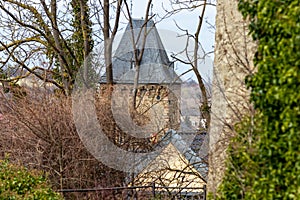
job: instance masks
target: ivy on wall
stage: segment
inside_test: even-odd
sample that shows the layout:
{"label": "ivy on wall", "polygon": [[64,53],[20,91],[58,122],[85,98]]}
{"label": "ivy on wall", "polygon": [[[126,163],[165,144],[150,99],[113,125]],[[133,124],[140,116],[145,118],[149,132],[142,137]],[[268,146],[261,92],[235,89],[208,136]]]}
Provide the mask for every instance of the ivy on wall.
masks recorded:
{"label": "ivy on wall", "polygon": [[218,199],[300,199],[300,0],[239,0],[239,9],[244,17],[248,17],[250,21],[250,31],[254,40],[258,42],[258,46],[254,61],[257,71],[255,74],[246,78],[246,84],[251,90],[251,100],[255,108],[256,112],[254,116],[250,116],[236,126],[237,135],[232,141],[228,150],[228,154],[227,167],[223,181],[219,189]]}

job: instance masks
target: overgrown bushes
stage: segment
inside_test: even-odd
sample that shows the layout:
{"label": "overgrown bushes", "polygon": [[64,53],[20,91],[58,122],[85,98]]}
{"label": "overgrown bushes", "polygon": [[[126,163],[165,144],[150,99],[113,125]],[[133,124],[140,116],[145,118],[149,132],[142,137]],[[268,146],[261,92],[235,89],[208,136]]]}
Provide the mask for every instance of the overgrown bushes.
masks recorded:
{"label": "overgrown bushes", "polygon": [[[36,88],[29,88],[27,95],[20,98],[9,94],[2,94],[0,90],[0,113],[3,114],[0,124],[0,160],[4,158],[6,153],[10,154],[10,159],[12,163],[19,163],[29,169],[36,169],[47,173],[50,182],[54,190],[118,186],[123,182],[123,173],[109,168],[101,163],[89,153],[81,141],[77,133],[72,114],[71,105],[71,99],[65,96],[56,94]],[[64,193],[64,199],[101,199],[102,196],[109,195],[94,192],[90,194],[84,193]]]}
{"label": "overgrown bushes", "polygon": [[251,91],[251,100],[254,105],[256,112],[254,118],[250,117],[239,125],[238,134],[229,147],[228,153],[227,170],[222,184],[220,188],[219,199],[299,199],[300,195],[300,96],[300,9],[299,0],[276,1],[262,0],[258,1],[254,0],[239,0],[239,8],[243,15],[250,19],[250,30],[254,40],[258,41],[258,47],[254,62],[257,68],[257,72],[252,76],[246,78],[246,82]]}

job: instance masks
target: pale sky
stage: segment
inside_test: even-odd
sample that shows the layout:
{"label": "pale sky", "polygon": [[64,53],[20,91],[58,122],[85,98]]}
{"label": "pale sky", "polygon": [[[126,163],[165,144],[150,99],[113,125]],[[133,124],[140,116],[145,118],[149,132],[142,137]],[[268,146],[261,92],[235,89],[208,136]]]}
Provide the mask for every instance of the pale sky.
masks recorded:
{"label": "pale sky", "polygon": [[[197,9],[192,12],[183,11],[160,22],[157,26],[158,29],[162,29],[169,30],[181,33],[176,26],[174,20],[181,27],[184,29],[188,29],[191,33],[194,33],[197,27],[198,17],[201,13],[201,9]],[[215,30],[210,29],[208,24],[204,22],[201,32],[200,38],[202,42],[201,43],[206,51],[211,51],[214,44],[214,33],[211,32]],[[132,10],[132,14],[134,18],[140,18],[144,17],[145,13],[146,7],[148,0],[132,0],[133,5]],[[160,16],[164,15],[164,11],[162,5],[165,7],[170,9],[170,6],[168,6],[168,0],[153,0],[153,14],[157,14]],[[214,25],[215,23],[216,7],[212,6],[207,6],[205,14],[205,21],[207,20],[209,23]]]}
{"label": "pale sky", "polygon": [[[201,9],[198,8],[191,12],[187,11],[182,11],[174,15],[159,22],[156,26],[160,34],[163,43],[165,48],[168,53],[177,53],[183,50],[185,46],[186,42],[186,38],[177,36],[185,34],[176,27],[175,22],[183,29],[187,29],[189,33],[194,34],[198,23],[199,17],[201,13]],[[200,33],[200,41],[203,48],[205,52],[210,52],[213,50],[214,42],[214,29],[209,29],[210,25],[205,22],[207,21],[214,26],[215,22],[216,8],[213,6],[207,6],[206,9],[204,23],[202,29]],[[153,7],[151,10],[151,14],[155,14],[157,18],[153,18],[156,22],[160,17],[165,15],[165,10],[164,12],[163,6],[167,9],[171,10],[169,3],[169,0],[153,0]],[[132,0],[132,14],[133,18],[140,18],[144,17],[148,0]],[[200,65],[199,72],[205,77],[212,77],[212,66],[213,54],[210,54]],[[175,65],[178,75],[188,69],[181,66],[182,65]],[[67,6],[65,1],[59,1],[61,5],[62,11],[66,5]],[[192,73],[185,78],[193,77]],[[122,35],[123,31],[119,31],[118,35]],[[193,45],[191,43],[190,47],[191,51],[193,49]],[[122,19],[123,22],[127,23],[127,20]],[[31,0],[34,2],[40,2],[37,0]],[[123,23],[123,29],[126,24]]]}
{"label": "pale sky", "polygon": [[[168,53],[182,51],[186,44],[186,38],[183,37],[179,38],[178,36],[185,33],[181,31],[176,27],[175,21],[183,29],[188,30],[190,34],[194,34],[196,30],[198,24],[199,16],[201,13],[201,9],[199,8],[192,11],[182,11],[174,15],[159,22],[156,26],[160,34],[163,43]],[[200,34],[200,41],[203,48],[206,53],[213,51],[214,41],[214,30],[209,24],[215,24],[216,6],[207,6],[205,14],[204,21]],[[145,17],[145,13],[148,0],[132,0],[132,18],[140,18]],[[155,21],[165,14],[164,8],[171,9],[168,0],[153,0],[153,4],[152,13],[157,15]],[[212,78],[212,63],[214,58],[213,54],[209,54],[209,55],[199,66],[199,70],[203,77],[207,77]],[[177,68],[177,73],[181,73],[188,69],[179,65]],[[191,73],[184,77],[189,78],[194,77],[192,73]],[[193,50],[193,45],[191,45],[190,49]],[[210,23],[206,23],[206,21]]]}

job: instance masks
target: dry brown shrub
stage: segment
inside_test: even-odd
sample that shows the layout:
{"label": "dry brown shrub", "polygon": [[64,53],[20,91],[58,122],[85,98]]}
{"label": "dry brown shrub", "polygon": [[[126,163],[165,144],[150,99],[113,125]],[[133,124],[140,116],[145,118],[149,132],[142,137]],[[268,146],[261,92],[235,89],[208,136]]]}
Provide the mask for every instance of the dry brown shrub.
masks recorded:
{"label": "dry brown shrub", "polygon": [[[48,91],[30,88],[24,96],[20,97],[16,97],[11,94],[5,94],[1,91],[0,100],[0,110],[1,116],[0,125],[1,129],[0,140],[0,151],[1,159],[8,154],[11,160],[27,167],[44,171],[49,177],[55,189],[104,187],[119,186],[124,183],[124,174],[103,165],[88,152],[82,143],[77,133],[73,120],[71,109],[71,98]],[[65,195],[66,199],[102,199],[110,193],[93,192],[88,194],[82,193],[76,193]],[[102,115],[102,119],[108,115],[101,113],[105,111],[105,107],[101,106],[99,111]],[[109,122],[106,117],[104,123]]]}

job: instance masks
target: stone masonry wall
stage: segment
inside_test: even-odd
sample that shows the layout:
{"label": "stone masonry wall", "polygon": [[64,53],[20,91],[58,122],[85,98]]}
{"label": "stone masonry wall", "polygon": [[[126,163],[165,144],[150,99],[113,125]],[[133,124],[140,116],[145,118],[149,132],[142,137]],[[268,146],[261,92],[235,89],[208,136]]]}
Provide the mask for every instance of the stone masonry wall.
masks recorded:
{"label": "stone masonry wall", "polygon": [[[158,139],[167,131],[170,129],[178,129],[180,122],[180,114],[178,108],[180,107],[179,103],[178,94],[180,94],[180,85],[176,86],[169,87],[164,85],[150,84],[146,85],[140,85],[137,94],[136,102],[137,108],[137,117],[132,119],[137,125],[142,127],[148,124],[147,127],[151,127],[151,130],[149,130],[149,134],[153,134],[157,135]],[[132,85],[122,84],[114,85],[114,89],[112,99],[113,112],[115,115],[115,117],[122,115],[126,112],[131,112],[127,110],[130,108],[130,103],[129,99],[131,98]],[[99,95],[100,99],[105,97],[106,89],[107,91],[106,85],[102,85],[104,86],[100,87]],[[124,117],[128,117],[132,118],[132,116],[124,115]]]}

